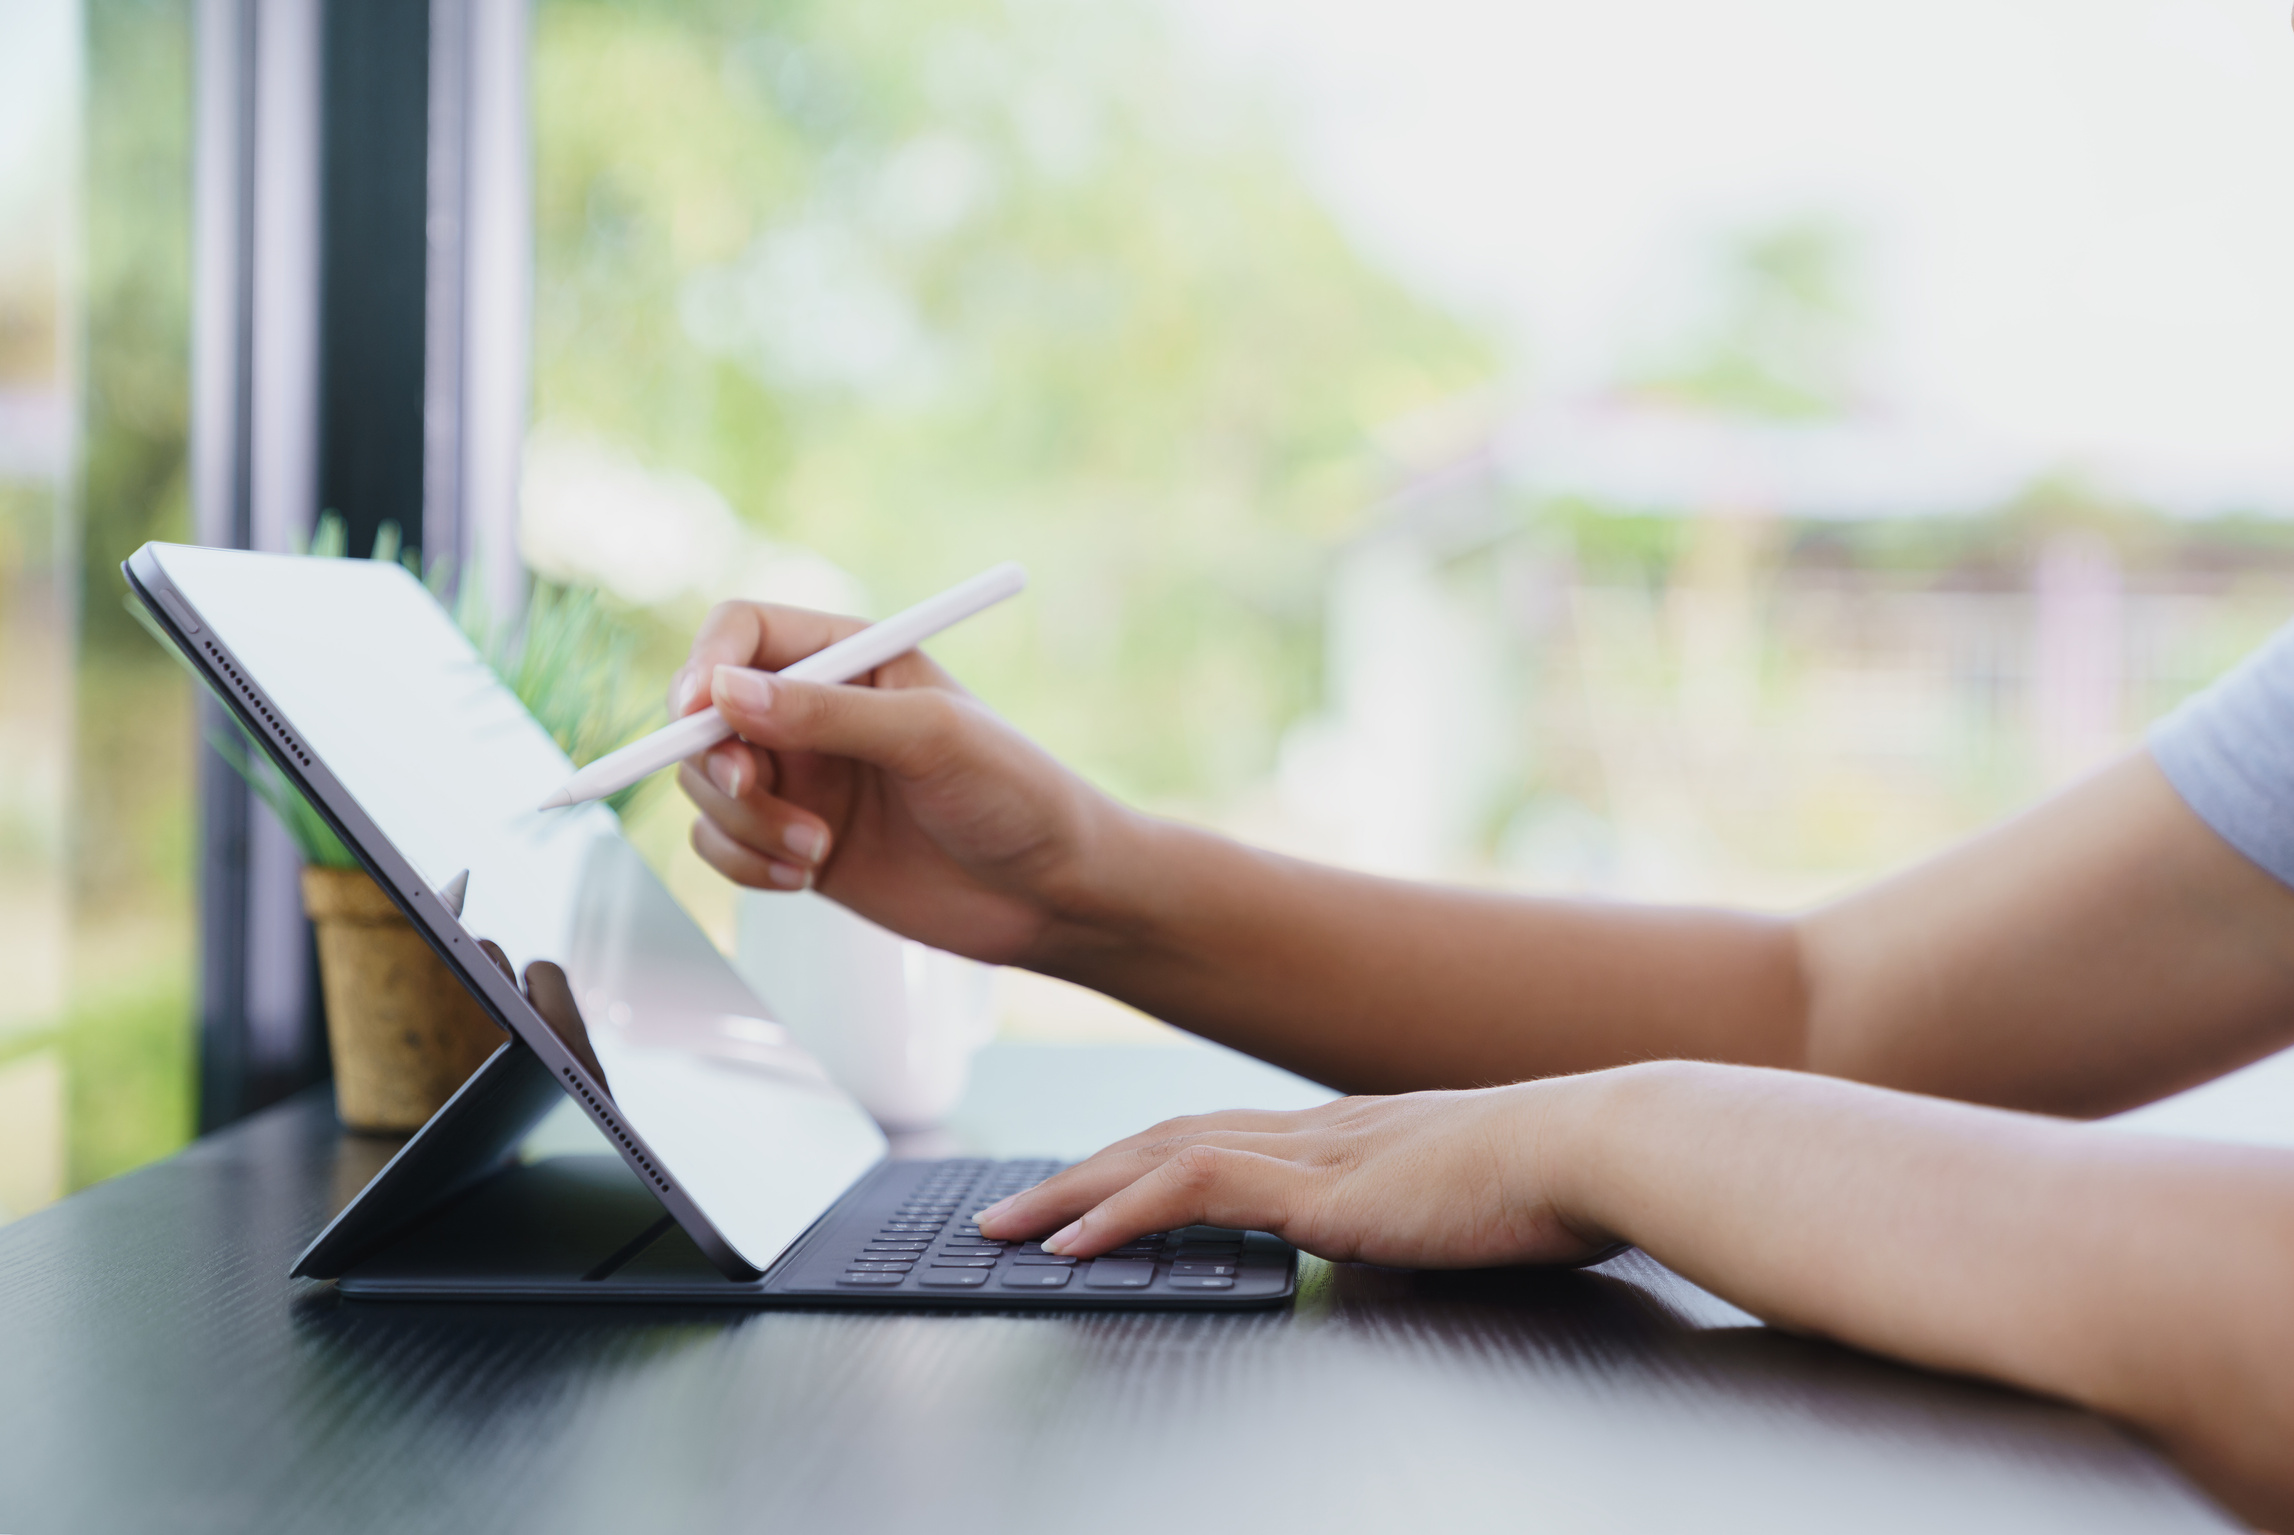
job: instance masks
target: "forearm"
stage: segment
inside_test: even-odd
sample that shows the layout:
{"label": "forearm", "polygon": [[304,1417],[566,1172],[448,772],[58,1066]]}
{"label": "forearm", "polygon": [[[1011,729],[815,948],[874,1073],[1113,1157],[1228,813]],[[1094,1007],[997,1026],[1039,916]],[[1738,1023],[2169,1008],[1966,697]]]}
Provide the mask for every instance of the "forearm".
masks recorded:
{"label": "forearm", "polygon": [[1104,804],[1062,903],[1072,915],[1026,964],[1108,993],[1202,1034],[1354,1091],[1394,1091],[1508,1081],[1669,1057],[1797,1068],[1967,1101],[2071,1115],[2107,1114],[2218,1074],[2284,1045],[2294,1006],[2294,963],[2282,935],[2294,925],[2294,896],[2196,821],[2148,759],[2138,753],[2047,804],[1899,876],[1801,918],[1541,899],[1377,879],[1293,860]]}
{"label": "forearm", "polygon": [[1720,912],[1542,900],[1377,879],[1269,854],[1190,828],[1126,814],[1098,836],[1092,864],[1109,878],[1073,904],[1089,912],[1036,960],[1036,967],[1107,993],[1188,1029],[1348,1090],[1387,1092],[1510,1081],[1669,1057],[1797,1066],[1804,1018],[1795,933],[1789,922]]}
{"label": "forearm", "polygon": [[1670,1063],[1607,1074],[1574,1087],[1542,1136],[1564,1215],[1590,1239],[1630,1240],[1680,1272],[1769,1321],[1943,1370],[1975,1374],[2080,1402],[2145,1429],[2213,1489],[2251,1517],[2294,1524],[2294,1483],[2285,1474],[2283,1447],[2294,1439],[2294,1289],[2294,1155],[2142,1138],[1786,1073]]}
{"label": "forearm", "polygon": [[1809,999],[1805,1064],[1810,1070],[1946,1097],[2083,1118],[2118,1111],[2211,1078],[2284,1046],[2294,1009],[2294,893],[2236,852],[2194,815],[2148,756],[2137,751],[2047,802],[1924,863],[1814,913],[1798,922]]}

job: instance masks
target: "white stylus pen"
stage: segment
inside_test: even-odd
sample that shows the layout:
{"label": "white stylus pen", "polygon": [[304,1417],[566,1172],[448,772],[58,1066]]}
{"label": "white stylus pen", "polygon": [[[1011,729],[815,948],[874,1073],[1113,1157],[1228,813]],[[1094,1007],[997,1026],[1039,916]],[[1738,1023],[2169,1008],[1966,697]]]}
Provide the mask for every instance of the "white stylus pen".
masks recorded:
{"label": "white stylus pen", "polygon": [[[1021,565],[1007,561],[906,610],[832,644],[783,668],[777,675],[794,680],[840,684],[912,650],[932,636],[1022,591],[1027,574]],[[714,705],[686,717],[581,768],[538,808],[546,810],[602,798],[637,782],[656,771],[700,753],[735,733]]]}

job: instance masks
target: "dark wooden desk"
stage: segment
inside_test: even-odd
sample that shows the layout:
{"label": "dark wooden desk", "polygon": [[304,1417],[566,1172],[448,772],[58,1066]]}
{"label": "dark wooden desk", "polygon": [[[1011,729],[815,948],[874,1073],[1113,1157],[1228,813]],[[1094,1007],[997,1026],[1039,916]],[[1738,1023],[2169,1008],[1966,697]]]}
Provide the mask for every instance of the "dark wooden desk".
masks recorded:
{"label": "dark wooden desk", "polygon": [[[377,1161],[373,1146],[340,1135],[323,1097],[305,1097],[0,1231],[0,1525],[6,1535],[123,1531],[1016,1531],[1052,1527],[1181,1535],[1247,1529],[1254,1518],[1338,1530],[1997,1532],[2215,1531],[2235,1527],[2145,1450],[2090,1416],[1771,1333],[1637,1254],[1589,1274],[1414,1275],[1310,1263],[1294,1311],[1237,1317],[782,1313],[359,1305],[285,1276],[291,1257]],[[1034,1102],[1045,1152],[1251,1089],[1232,1059],[1001,1047],[987,1057],[957,1134],[990,1152],[1020,1151]]]}

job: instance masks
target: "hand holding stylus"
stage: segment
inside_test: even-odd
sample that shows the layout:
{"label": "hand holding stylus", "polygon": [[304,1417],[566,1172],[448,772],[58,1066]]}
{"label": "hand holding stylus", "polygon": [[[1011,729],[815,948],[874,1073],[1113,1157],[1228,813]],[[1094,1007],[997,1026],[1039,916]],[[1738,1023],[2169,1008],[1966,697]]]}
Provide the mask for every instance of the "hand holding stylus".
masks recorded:
{"label": "hand holding stylus", "polygon": [[[865,674],[922,644],[926,639],[1024,590],[1027,574],[1017,563],[1005,562],[875,625],[854,632],[780,669],[791,680],[838,684]],[[715,708],[703,708],[582,768],[539,807],[546,811],[612,795],[663,768],[696,755],[732,735],[733,729]]]}
{"label": "hand holding stylus", "polygon": [[873,670],[865,687],[805,682],[791,663],[863,630],[858,620],[741,601],[712,611],[672,689],[671,713],[683,716],[713,707],[737,734],[681,765],[678,782],[700,810],[692,843],[706,861],[737,883],[767,890],[818,888],[867,918],[941,948],[996,963],[1047,962],[1058,937],[1075,929],[1092,881],[1116,878],[1129,861],[1121,849],[1142,819],[1112,803],[969,695],[924,653],[912,649]]}

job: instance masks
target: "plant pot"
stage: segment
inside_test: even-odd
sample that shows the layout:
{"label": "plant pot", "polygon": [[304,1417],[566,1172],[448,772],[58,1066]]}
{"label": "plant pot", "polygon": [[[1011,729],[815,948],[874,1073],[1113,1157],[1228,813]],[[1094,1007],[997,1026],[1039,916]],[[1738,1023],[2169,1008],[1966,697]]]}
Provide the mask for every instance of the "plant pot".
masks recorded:
{"label": "plant pot", "polygon": [[353,1131],[402,1134],[420,1128],[504,1039],[500,1028],[363,870],[306,866],[301,873],[305,910],[315,925],[338,1114]]}

